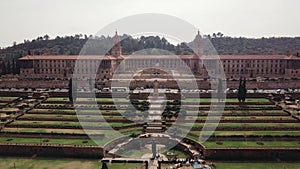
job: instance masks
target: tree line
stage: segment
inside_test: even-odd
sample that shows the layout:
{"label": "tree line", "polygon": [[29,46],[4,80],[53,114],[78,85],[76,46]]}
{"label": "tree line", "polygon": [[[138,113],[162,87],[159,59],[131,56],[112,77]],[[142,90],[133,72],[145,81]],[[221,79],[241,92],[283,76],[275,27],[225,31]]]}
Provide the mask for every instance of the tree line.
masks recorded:
{"label": "tree line", "polygon": [[[96,42],[100,44],[107,44],[104,42],[112,42],[112,37],[108,36],[96,36],[79,34],[79,35],[50,38],[48,35],[42,36],[32,40],[24,40],[24,42],[17,44],[15,41],[12,46],[0,49],[0,58],[1,74],[19,74],[19,69],[18,58],[28,55],[78,55],[88,40],[92,42]],[[209,39],[219,55],[250,55],[257,54],[264,55],[269,54],[292,55],[299,56],[300,50],[300,37],[277,37],[253,39],[254,38],[234,37],[225,36],[220,32],[210,35],[204,35],[204,38]],[[162,49],[164,51],[159,51],[158,54],[168,54],[172,53],[177,55],[181,54],[185,55],[193,53],[186,43],[174,44],[170,43],[166,38],[157,36],[142,36],[137,39],[125,34],[119,37],[124,40],[121,41],[122,47],[122,53],[125,55],[131,54],[136,51],[152,48]],[[85,53],[88,54],[97,54],[97,51],[90,50],[91,53]],[[156,51],[150,51],[152,55]],[[100,47],[104,48],[107,46],[100,46]]]}

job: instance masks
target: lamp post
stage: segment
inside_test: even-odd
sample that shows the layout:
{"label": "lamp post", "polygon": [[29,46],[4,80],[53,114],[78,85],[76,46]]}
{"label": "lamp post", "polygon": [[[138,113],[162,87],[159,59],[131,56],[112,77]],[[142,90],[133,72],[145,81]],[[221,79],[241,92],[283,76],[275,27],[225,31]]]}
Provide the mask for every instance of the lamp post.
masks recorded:
{"label": "lamp post", "polygon": [[154,138],[153,137],[152,144],[152,153],[154,159],[156,156],[156,143]]}

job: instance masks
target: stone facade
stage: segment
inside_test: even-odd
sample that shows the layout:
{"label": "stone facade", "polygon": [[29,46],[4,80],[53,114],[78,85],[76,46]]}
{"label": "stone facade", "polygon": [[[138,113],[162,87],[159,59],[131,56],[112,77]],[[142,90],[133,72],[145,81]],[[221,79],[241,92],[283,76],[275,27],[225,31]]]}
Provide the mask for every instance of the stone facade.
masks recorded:
{"label": "stone facade", "polygon": [[[73,76],[74,71],[82,77],[92,77],[92,74],[97,74],[96,78],[97,82],[103,85],[109,83],[114,73],[117,69],[121,69],[121,71],[138,71],[150,67],[154,67],[158,64],[160,68],[172,69],[175,71],[181,70],[185,67],[189,67],[190,71],[199,79],[204,79],[208,78],[208,74],[220,74],[223,68],[225,74],[228,79],[244,77],[249,78],[296,78],[300,77],[300,57],[281,55],[225,55],[213,56],[209,55],[205,56],[201,47],[201,40],[202,38],[199,33],[194,39],[195,54],[191,55],[139,55],[127,56],[121,54],[121,44],[117,34],[114,36],[113,41],[114,45],[111,50],[111,55],[106,55],[98,56],[94,55],[90,56],[61,56],[57,55],[35,56],[27,56],[20,58],[20,79],[67,79]],[[206,68],[212,66],[209,73]],[[79,63],[80,66],[74,66]]]}

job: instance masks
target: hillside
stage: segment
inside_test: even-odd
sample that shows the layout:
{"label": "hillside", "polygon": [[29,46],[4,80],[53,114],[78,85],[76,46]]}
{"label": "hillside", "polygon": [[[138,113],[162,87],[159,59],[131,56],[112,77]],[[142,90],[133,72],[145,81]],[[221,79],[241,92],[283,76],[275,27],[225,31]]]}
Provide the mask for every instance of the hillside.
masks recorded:
{"label": "hillside", "polygon": [[[84,35],[80,35],[51,38],[47,35],[43,37],[39,37],[30,41],[25,39],[23,43],[18,44],[14,43],[14,45],[0,50],[0,59],[4,61],[0,65],[5,70],[4,73],[18,73],[18,58],[29,54],[32,55],[78,55],[86,42],[89,39],[98,43],[104,42],[111,42],[112,38],[103,36],[99,37],[95,37]],[[237,38],[223,36],[221,33],[213,34],[213,36],[207,35],[204,36],[209,39],[219,54],[240,55],[259,54],[263,55],[270,54],[282,54],[299,56],[300,50],[300,37],[290,38],[289,37],[271,38],[262,38],[258,39],[244,38],[243,37]],[[183,43],[176,45],[176,46],[170,43],[164,38],[152,36],[147,37],[133,38],[128,35],[122,35],[120,39],[124,39],[122,42],[122,53],[126,55],[143,49],[152,48],[156,48],[163,49],[167,51],[175,54],[190,54],[191,50]],[[89,54],[97,54],[96,51]]]}

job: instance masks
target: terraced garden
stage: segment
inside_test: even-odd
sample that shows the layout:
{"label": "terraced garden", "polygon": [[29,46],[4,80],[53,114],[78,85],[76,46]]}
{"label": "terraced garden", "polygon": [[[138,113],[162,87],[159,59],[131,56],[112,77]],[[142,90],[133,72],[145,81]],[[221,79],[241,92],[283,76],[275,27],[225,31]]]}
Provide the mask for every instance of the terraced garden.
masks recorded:
{"label": "terraced garden", "polygon": [[[203,145],[208,148],[230,148],[234,147],[239,148],[247,148],[251,147],[260,148],[264,148],[271,147],[275,148],[294,147],[300,147],[300,126],[299,119],[294,117],[288,112],[277,106],[265,98],[248,98],[245,105],[240,105],[234,102],[234,98],[227,98],[224,112],[220,118],[220,112],[212,112],[208,111],[210,102],[204,102],[210,100],[208,99],[201,98],[202,100],[196,122],[191,124],[187,121],[178,125],[181,131],[189,130],[190,127],[192,127],[187,137],[198,142],[200,134],[204,135],[212,134],[208,141],[204,142]],[[197,116],[197,111],[187,110],[187,116]],[[189,99],[188,103],[193,107],[193,102],[200,100]],[[174,122],[174,117],[172,118],[167,118],[166,121],[170,123]],[[210,127],[217,126],[215,131],[209,131]],[[208,131],[201,132],[204,127],[205,125]],[[220,122],[216,124],[219,118]],[[206,119],[206,124],[204,123]]]}
{"label": "terraced garden", "polygon": [[[103,146],[115,139],[123,137],[118,133],[129,136],[134,137],[146,132],[143,121],[136,123],[125,118],[128,108],[127,104],[128,100],[123,98],[116,99],[108,98],[97,98],[98,105],[90,105],[91,98],[78,98],[77,113],[73,105],[69,102],[67,97],[55,97],[51,96],[39,98],[15,97],[6,97],[0,96],[1,113],[10,116],[1,122],[2,128],[0,134],[0,143],[11,144],[42,144],[52,145]],[[204,126],[208,128],[216,126],[216,130],[212,132],[212,136],[205,142],[201,144],[208,149],[213,148],[296,148],[300,147],[300,124],[299,120],[286,111],[272,102],[265,98],[248,98],[245,104],[241,105],[237,103],[236,98],[227,98],[225,104],[225,109],[221,117],[219,116],[220,112],[214,111],[209,111],[211,101],[215,102],[216,100],[208,98],[195,99],[182,100],[186,103],[185,112],[186,120],[182,123],[177,124],[178,132],[185,131],[188,133],[186,137],[199,143],[199,138],[201,131]],[[162,122],[165,122],[166,129],[172,125],[180,112],[177,108],[179,102],[175,100],[167,100],[167,107],[170,111],[162,112],[161,116]],[[118,102],[121,107],[121,111],[117,110],[113,102]],[[93,140],[87,136],[87,132],[93,136]],[[204,131],[203,136],[208,134],[212,131]],[[142,104],[144,100],[134,100]],[[113,132],[111,128],[118,131],[120,133]],[[99,110],[100,108],[102,116],[100,116]],[[188,120],[189,119],[196,119],[196,121]]]}
{"label": "terraced garden", "polygon": [[[91,101],[87,98],[80,98],[83,104],[77,105],[82,109],[76,115],[76,113],[73,107],[69,102],[67,97],[51,97],[46,99],[45,99],[22,115],[17,117],[11,121],[3,122],[3,128],[1,131],[0,143],[39,144],[54,144],[77,145],[85,146],[96,145],[103,145],[112,140],[121,136],[120,134],[113,132],[111,128],[113,128],[121,133],[125,135],[137,135],[142,133],[142,126],[129,121],[116,111],[114,107],[110,105],[107,108],[103,113],[103,118],[99,118],[99,110],[97,106],[91,106],[83,103]],[[1,102],[6,102],[15,100],[18,97],[1,97]],[[87,136],[86,132],[87,132],[95,137],[93,141]],[[96,101],[113,101],[109,98],[100,99],[100,98]],[[9,108],[3,107],[1,110],[4,112]],[[104,123],[105,119],[109,123]],[[79,122],[78,118],[83,119]],[[100,105],[104,107],[106,105]],[[125,122],[121,120],[126,120]]]}

